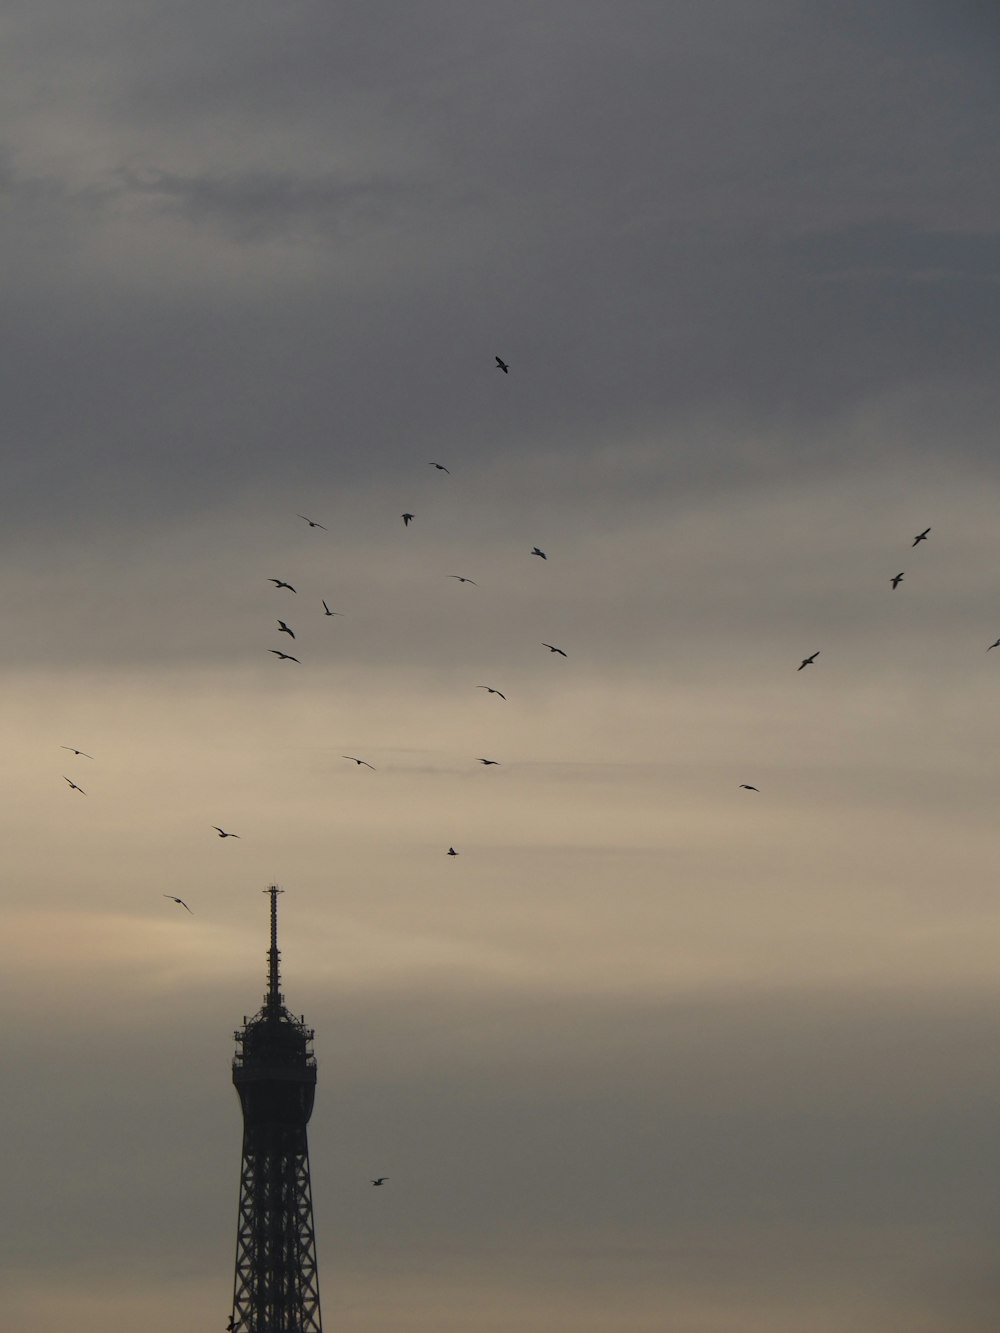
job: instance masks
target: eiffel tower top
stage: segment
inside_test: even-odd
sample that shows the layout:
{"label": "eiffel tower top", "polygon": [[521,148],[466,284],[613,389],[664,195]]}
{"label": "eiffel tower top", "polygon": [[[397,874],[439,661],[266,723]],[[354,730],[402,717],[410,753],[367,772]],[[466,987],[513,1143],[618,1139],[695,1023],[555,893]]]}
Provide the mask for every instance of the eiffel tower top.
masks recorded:
{"label": "eiffel tower top", "polygon": [[286,1071],[293,1066],[308,1072],[309,1081],[315,1082],[315,1059],[309,1046],[315,1034],[306,1026],[304,1017],[292,1014],[286,1006],[280,987],[280,954],[277,937],[277,897],[284,891],[273,884],[263,891],[270,895],[270,943],[267,966],[267,985],[262,1006],[256,1015],[244,1019],[244,1027],[233,1035],[240,1046],[234,1059],[234,1072],[254,1067],[261,1072],[271,1067],[282,1066]]}

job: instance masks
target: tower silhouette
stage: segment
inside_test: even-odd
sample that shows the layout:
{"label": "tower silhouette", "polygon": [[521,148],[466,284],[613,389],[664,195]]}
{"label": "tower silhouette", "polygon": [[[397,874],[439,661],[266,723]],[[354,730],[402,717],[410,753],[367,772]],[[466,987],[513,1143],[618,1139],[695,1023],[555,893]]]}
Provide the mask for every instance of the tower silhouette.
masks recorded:
{"label": "tower silhouette", "polygon": [[229,1327],[233,1333],[322,1333],[306,1127],[314,1105],[317,1066],[310,1046],[315,1033],[286,1009],[279,987],[279,951],[277,945],[277,895],[283,891],[274,885],[264,891],[270,895],[270,948],[268,954],[267,988],[262,1008],[234,1034],[237,1045],[232,1075],[241,1103],[244,1124],[233,1308]]}

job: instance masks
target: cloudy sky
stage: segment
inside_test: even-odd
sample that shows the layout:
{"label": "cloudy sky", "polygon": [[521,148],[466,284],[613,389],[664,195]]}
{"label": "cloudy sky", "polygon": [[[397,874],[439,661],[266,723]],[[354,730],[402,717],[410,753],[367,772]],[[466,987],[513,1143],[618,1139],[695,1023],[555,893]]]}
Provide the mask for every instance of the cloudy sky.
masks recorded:
{"label": "cloudy sky", "polygon": [[1000,666],[998,463],[1000,20],[989,0],[874,5],[837,0],[427,0],[10,2],[0,28],[3,475],[0,571],[5,893],[2,1303],[12,1328],[93,1333],[223,1329],[231,1305],[241,1124],[230,1076],[233,1029],[261,1003],[270,881],[280,882],[285,995],[316,1029],[320,1085],[310,1133],[324,1320],[340,1333],[844,1333],[994,1333],[1000,1304],[1000,904],[996,874]]}

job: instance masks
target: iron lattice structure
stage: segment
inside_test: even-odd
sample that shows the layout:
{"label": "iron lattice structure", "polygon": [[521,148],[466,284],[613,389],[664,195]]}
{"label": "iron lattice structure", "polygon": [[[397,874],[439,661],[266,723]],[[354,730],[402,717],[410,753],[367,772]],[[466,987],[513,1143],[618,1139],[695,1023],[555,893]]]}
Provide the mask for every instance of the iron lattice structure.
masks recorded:
{"label": "iron lattice structure", "polygon": [[277,886],[265,890],[270,896],[270,947],[268,957],[268,984],[262,1009],[234,1034],[237,1044],[232,1077],[241,1102],[244,1125],[233,1308],[229,1327],[235,1333],[322,1333],[306,1127],[313,1109],[317,1068],[311,1048],[314,1032],[286,1009],[279,987],[279,952],[277,943]]}

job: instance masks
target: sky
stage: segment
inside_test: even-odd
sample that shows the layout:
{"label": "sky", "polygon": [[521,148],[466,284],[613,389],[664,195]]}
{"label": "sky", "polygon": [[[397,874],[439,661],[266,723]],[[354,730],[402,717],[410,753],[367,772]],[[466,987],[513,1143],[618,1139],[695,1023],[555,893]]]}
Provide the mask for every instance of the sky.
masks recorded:
{"label": "sky", "polygon": [[1000,610],[997,589],[1000,18],[993,3],[753,0],[262,3],[11,0],[0,23],[3,469],[0,578],[6,949],[1,981],[6,1161],[0,1300],[12,1327],[34,1333],[223,1330],[232,1301],[241,1122],[231,1079],[232,1033],[264,993],[269,883],[279,883],[283,992],[314,1029],[319,1081],[310,1141],[323,1319],[341,1333],[844,1333],[994,1333],[1000,1302],[1000,913],[995,872]]}

